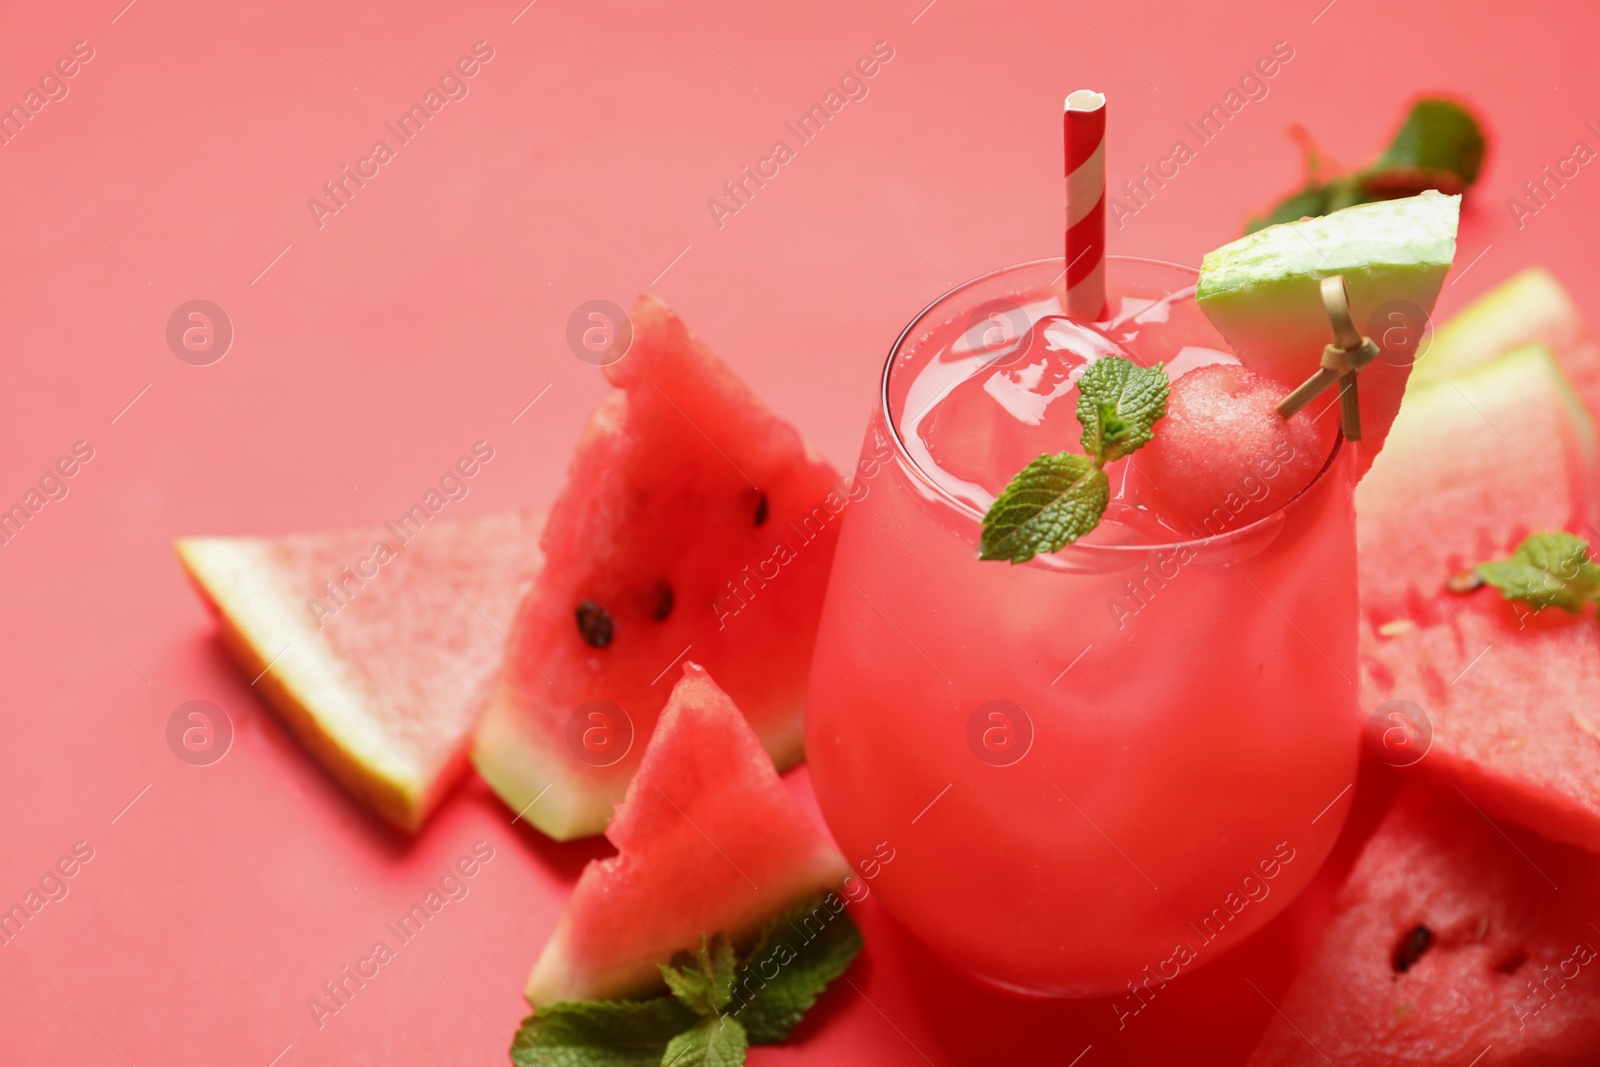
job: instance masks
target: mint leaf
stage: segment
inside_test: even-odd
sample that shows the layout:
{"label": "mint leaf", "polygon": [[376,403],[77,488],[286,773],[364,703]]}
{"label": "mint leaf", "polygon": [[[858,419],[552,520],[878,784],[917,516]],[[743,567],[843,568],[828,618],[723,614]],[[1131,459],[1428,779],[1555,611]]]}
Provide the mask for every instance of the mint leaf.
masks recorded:
{"label": "mint leaf", "polygon": [[1083,428],[1081,442],[1086,453],[1097,458],[1100,465],[1128,456],[1151,439],[1155,422],[1165,415],[1169,389],[1168,377],[1160,364],[1147,369],[1119,356],[1097,359],[1084,371],[1078,382],[1077,416]]}
{"label": "mint leaf", "polygon": [[697,1025],[696,1013],[669,996],[639,1001],[565,1001],[543,1006],[522,1022],[509,1052],[515,1067],[656,1067],[673,1037]]}
{"label": "mint leaf", "polygon": [[1088,455],[1066,452],[1038,457],[1015,476],[984,515],[979,559],[1023,563],[1040,553],[1054,553],[1095,528],[1109,503],[1111,487],[1102,467],[1128,455],[1151,440],[1155,423],[1165,416],[1170,382],[1161,364],[1146,369],[1122,357],[1109,356],[1095,361],[1079,376],[1077,414],[1082,427],[1081,442]]}
{"label": "mint leaf", "polygon": [[1094,529],[1109,503],[1110,491],[1108,476],[1087,456],[1063,451],[1055,456],[1041,455],[1015,476],[984,516],[979,558],[983,560],[1010,560],[1013,564],[1026,562],[1037,554],[1054,552]]}
{"label": "mint leaf", "polygon": [[659,967],[671,993],[683,1004],[701,1016],[715,1016],[730,1000],[736,961],[731,943],[721,932],[708,941],[703,933],[697,954],[682,952],[675,954],[670,964]]}
{"label": "mint leaf", "polygon": [[827,987],[847,970],[863,945],[861,935],[836,893],[809,901],[767,923],[753,949],[739,967],[728,1012],[742,1023],[752,1044],[771,1044],[785,1040]]}
{"label": "mint leaf", "polygon": [[1547,532],[1530,535],[1517,547],[1510,559],[1480,564],[1473,571],[1485,582],[1497,588],[1507,600],[1522,600],[1538,611],[1553,605],[1573,613],[1579,613],[1585,604],[1600,596],[1600,568],[1589,557],[1589,543],[1569,533]]}
{"label": "mint leaf", "polygon": [[1412,196],[1426,189],[1436,189],[1448,194],[1461,193],[1477,181],[1486,149],[1486,139],[1474,116],[1456,102],[1444,99],[1422,99],[1414,105],[1382,156],[1363,172],[1365,187],[1386,197]]}
{"label": "mint leaf", "polygon": [[523,1021],[511,1049],[511,1061],[518,1067],[742,1067],[749,1043],[769,1044],[785,1039],[831,981],[844,972],[861,948],[861,936],[836,895],[829,893],[772,920],[763,928],[754,951],[741,962],[726,935],[702,936],[697,952],[679,952],[660,970],[671,992],[648,1000],[566,1001],[542,1007]]}
{"label": "mint leaf", "polygon": [[746,1032],[738,1020],[730,1017],[714,1017],[703,1019],[691,1029],[673,1038],[659,1061],[661,1067],[743,1067],[748,1044]]}
{"label": "mint leaf", "polygon": [[1414,195],[1430,188],[1450,194],[1461,193],[1476,183],[1488,143],[1482,129],[1471,112],[1452,100],[1431,97],[1415,102],[1382,155],[1369,166],[1321,180],[1319,156],[1314,150],[1308,153],[1306,184],[1276,204],[1271,214],[1250,220],[1245,231],[1251,233],[1266,226],[1310,216],[1319,216],[1356,204]]}

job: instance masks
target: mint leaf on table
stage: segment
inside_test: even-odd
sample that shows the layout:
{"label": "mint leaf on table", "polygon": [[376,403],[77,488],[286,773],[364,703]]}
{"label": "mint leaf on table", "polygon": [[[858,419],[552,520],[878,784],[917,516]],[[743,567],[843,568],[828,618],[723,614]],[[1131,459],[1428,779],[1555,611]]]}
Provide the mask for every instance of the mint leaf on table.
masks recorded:
{"label": "mint leaf on table", "polygon": [[764,927],[753,950],[741,960],[724,934],[701,938],[697,952],[679,952],[660,971],[671,993],[644,1000],[566,1001],[540,1007],[523,1021],[509,1053],[514,1066],[524,1067],[741,1067],[749,1044],[771,1044],[785,1039],[830,983],[845,972],[861,948],[861,934],[832,893],[776,917]]}
{"label": "mint leaf on table", "polygon": [[1096,528],[1110,501],[1110,484],[1103,468],[1108,463],[1125,457],[1152,440],[1155,422],[1165,416],[1170,382],[1162,365],[1146,368],[1121,357],[1107,356],[1093,362],[1079,378],[1077,416],[1082,428],[1081,443],[1087,454],[1066,452],[1039,456],[1015,475],[984,516],[978,558],[1024,563],[1041,553],[1053,553]]}
{"label": "mint leaf on table", "polygon": [[1096,360],[1081,375],[1078,384],[1079,394],[1076,413],[1083,428],[1081,444],[1087,454],[1100,457],[1101,465],[1132,453],[1152,439],[1154,423],[1165,415],[1169,388],[1167,376],[1161,364],[1148,369],[1125,359],[1113,357]]}
{"label": "mint leaf on table", "polygon": [[509,1054],[516,1067],[654,1067],[662,1062],[663,1053],[675,1036],[697,1025],[698,1015],[671,996],[635,1001],[564,1001],[540,1007],[520,1025]]}
{"label": "mint leaf on table", "polygon": [[859,929],[843,910],[834,911],[824,898],[813,900],[769,922],[746,959],[740,963],[727,1015],[739,1019],[753,1044],[772,1044],[785,1040],[829,985],[847,970],[863,946]]}
{"label": "mint leaf on table", "polygon": [[742,1067],[749,1042],[742,1025],[734,1018],[712,1016],[701,1020],[691,1029],[673,1038],[659,1061],[662,1067]]}
{"label": "mint leaf on table", "polygon": [[1600,568],[1589,558],[1589,544],[1584,540],[1566,532],[1545,532],[1531,535],[1520,544],[1509,559],[1479,564],[1472,571],[1485,582],[1497,588],[1507,600],[1520,600],[1537,610],[1554,606],[1576,614],[1588,603],[1600,597]]}
{"label": "mint leaf on table", "polygon": [[714,1016],[729,1003],[735,974],[736,959],[730,941],[720,932],[709,941],[702,935],[697,955],[685,952],[675,954],[670,964],[659,967],[669,989],[678,1000],[700,1016]]}
{"label": "mint leaf on table", "polygon": [[1487,145],[1483,131],[1473,114],[1454,100],[1428,97],[1415,102],[1384,152],[1371,165],[1323,179],[1321,155],[1314,148],[1307,151],[1305,185],[1276,204],[1271,214],[1250,220],[1246,233],[1281,222],[1325,214],[1357,204],[1414,195],[1430,188],[1449,194],[1462,193],[1477,182]]}

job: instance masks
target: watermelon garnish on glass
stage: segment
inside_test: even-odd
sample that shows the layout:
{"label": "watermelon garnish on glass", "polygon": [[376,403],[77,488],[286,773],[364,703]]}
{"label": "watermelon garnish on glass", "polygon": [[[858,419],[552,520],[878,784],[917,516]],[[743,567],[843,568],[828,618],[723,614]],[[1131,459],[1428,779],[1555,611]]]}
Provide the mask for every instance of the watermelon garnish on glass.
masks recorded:
{"label": "watermelon garnish on glass", "polygon": [[[1271,225],[1205,255],[1196,294],[1199,305],[1246,367],[1276,380],[1287,389],[1301,385],[1318,369],[1324,348],[1332,341],[1330,321],[1319,292],[1320,279],[1337,274],[1345,278],[1354,325],[1379,343],[1383,353],[1358,373],[1362,431],[1357,473],[1365,471],[1382,447],[1400,404],[1426,323],[1455,254],[1460,198],[1429,191],[1414,197],[1357,205],[1319,217]],[[1332,390],[1314,403],[1317,411],[1335,396]],[[1407,329],[1390,328],[1399,320]]]}
{"label": "watermelon garnish on glass", "polygon": [[504,634],[540,566],[539,534],[545,517],[542,511],[458,519],[434,518],[420,531],[397,525],[276,537],[189,537],[176,542],[179,560],[219,623],[220,637],[245,678],[266,697],[301,742],[347,789],[388,822],[415,832],[465,767],[469,738],[505,655]]}
{"label": "watermelon garnish on glass", "polygon": [[749,941],[768,919],[842,884],[850,868],[792,796],[739,708],[699,664],[685,664],[631,783],[605,833],[619,854],[591,862],[581,875],[561,919],[530,975],[524,995],[536,1006],[557,1002],[647,995],[663,988],[659,967],[680,951],[693,951],[703,935],[724,934],[737,945]]}
{"label": "watermelon garnish on glass", "polygon": [[1410,392],[1385,450],[1357,491],[1363,708],[1370,714],[1397,700],[1419,707],[1403,716],[1431,725],[1431,744],[1420,734],[1409,752],[1379,753],[1401,763],[1423,754],[1416,769],[1447,776],[1490,812],[1562,840],[1600,850],[1600,675],[1600,630],[1591,614],[1539,611],[1506,601],[1493,587],[1453,593],[1446,583],[1475,564],[1510,556],[1526,535],[1567,530],[1592,541],[1596,452],[1594,425],[1554,360],[1541,346],[1528,346],[1460,374],[1420,385]]}
{"label": "watermelon garnish on glass", "polygon": [[1512,827],[1497,826],[1450,787],[1408,786],[1358,859],[1314,955],[1276,1006],[1278,1010],[1249,1062],[1249,1067],[1382,1067],[1455,1064],[1461,1067],[1600,1063],[1600,933],[1592,923],[1600,893],[1600,857]]}
{"label": "watermelon garnish on glass", "polygon": [[558,840],[599,833],[622,797],[669,692],[676,665],[687,657],[706,666],[738,704],[779,768],[802,756],[802,712],[812,648],[845,492],[837,473],[790,424],[774,414],[662,301],[647,294],[634,307],[632,345],[603,371],[615,389],[591,418],[570,463],[567,485],[551,509],[542,542],[546,565],[518,615],[504,669],[474,739],[473,760],[481,774],[521,818]]}

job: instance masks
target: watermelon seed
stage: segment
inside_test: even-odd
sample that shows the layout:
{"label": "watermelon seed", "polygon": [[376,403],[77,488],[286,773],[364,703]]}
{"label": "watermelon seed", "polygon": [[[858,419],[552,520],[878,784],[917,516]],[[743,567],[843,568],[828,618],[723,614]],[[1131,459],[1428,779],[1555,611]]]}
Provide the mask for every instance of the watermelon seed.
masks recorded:
{"label": "watermelon seed", "polygon": [[612,642],[614,635],[614,623],[608,611],[592,601],[584,600],[576,608],[575,615],[578,631],[583,640],[593,648],[604,648]]}
{"label": "watermelon seed", "polygon": [[1473,592],[1485,584],[1484,580],[1478,575],[1474,569],[1468,569],[1459,572],[1451,577],[1445,584],[1446,590],[1452,594],[1463,595]]}
{"label": "watermelon seed", "polygon": [[1434,934],[1426,925],[1418,924],[1404,935],[1395,949],[1392,960],[1393,969],[1398,973],[1405,973],[1416,963],[1432,944]]}
{"label": "watermelon seed", "polygon": [[1509,975],[1516,973],[1529,958],[1526,952],[1522,950],[1516,950],[1495,966],[1495,971],[1500,974]]}
{"label": "watermelon seed", "polygon": [[658,582],[652,616],[657,621],[663,621],[668,618],[674,608],[675,598],[672,587],[667,582]]}
{"label": "watermelon seed", "polygon": [[769,504],[767,496],[764,492],[760,492],[755,509],[754,518],[754,524],[758,528],[765,524],[769,515]]}

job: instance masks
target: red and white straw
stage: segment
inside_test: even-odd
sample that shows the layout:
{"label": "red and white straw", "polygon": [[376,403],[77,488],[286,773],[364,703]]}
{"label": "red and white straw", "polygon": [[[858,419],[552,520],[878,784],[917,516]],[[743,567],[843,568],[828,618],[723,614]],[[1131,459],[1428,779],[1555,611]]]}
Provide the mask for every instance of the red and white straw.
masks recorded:
{"label": "red and white straw", "polygon": [[1105,274],[1105,95],[1091,90],[1078,90],[1066,97],[1063,122],[1065,163],[1066,224],[1065,229],[1066,283],[1066,309],[1069,316],[1080,321],[1102,320],[1106,309]]}

